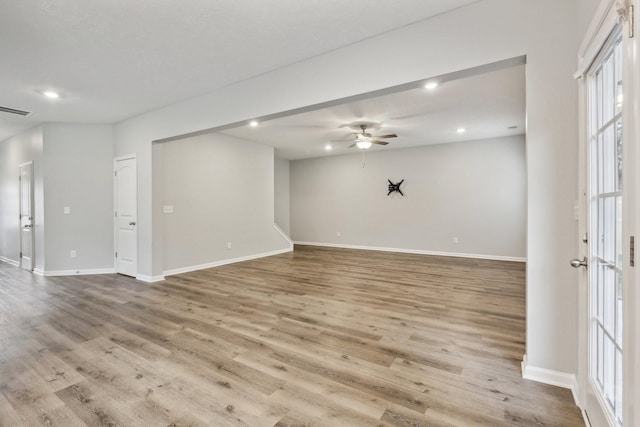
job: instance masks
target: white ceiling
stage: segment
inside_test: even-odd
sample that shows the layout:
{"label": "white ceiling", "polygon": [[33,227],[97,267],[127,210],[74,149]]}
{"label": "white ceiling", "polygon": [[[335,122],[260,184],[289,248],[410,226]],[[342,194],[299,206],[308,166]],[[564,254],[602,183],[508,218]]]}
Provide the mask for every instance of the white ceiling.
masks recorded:
{"label": "white ceiling", "polygon": [[[289,159],[297,159],[350,153],[359,151],[356,147],[347,148],[354,141],[334,142],[330,141],[353,137],[354,130],[346,125],[362,121],[379,123],[381,127],[370,133],[377,135],[396,133],[399,137],[388,140],[389,146],[374,146],[369,150],[385,150],[432,144],[474,140],[521,134],[525,133],[525,65],[517,65],[468,77],[447,81],[430,92],[422,87],[266,121],[254,128],[247,125],[225,130],[220,133],[274,146],[278,157]],[[462,126],[467,130],[462,135],[456,131]],[[329,152],[324,148],[329,142],[333,146]]]}
{"label": "white ceiling", "polygon": [[[137,0],[62,0],[56,1],[17,0],[2,2],[0,9],[0,105],[34,112],[29,117],[19,117],[0,112],[0,141],[40,122],[51,121],[97,123],[111,123],[243,80],[471,3],[479,0]],[[40,93],[45,90],[57,90],[62,97],[55,101],[44,98]]]}

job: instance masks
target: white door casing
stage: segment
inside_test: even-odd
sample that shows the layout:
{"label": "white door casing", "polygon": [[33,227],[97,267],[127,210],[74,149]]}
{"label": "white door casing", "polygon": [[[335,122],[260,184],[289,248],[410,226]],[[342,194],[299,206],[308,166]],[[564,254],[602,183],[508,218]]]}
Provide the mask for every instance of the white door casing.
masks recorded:
{"label": "white door casing", "polygon": [[115,260],[116,272],[136,278],[137,272],[137,168],[135,155],[116,159],[114,163],[114,186],[115,228]]}
{"label": "white door casing", "polygon": [[33,197],[34,184],[33,175],[33,162],[29,162],[19,165],[19,208],[20,244],[20,267],[33,272],[34,266],[34,234],[33,226],[35,223],[33,205],[34,198]]}

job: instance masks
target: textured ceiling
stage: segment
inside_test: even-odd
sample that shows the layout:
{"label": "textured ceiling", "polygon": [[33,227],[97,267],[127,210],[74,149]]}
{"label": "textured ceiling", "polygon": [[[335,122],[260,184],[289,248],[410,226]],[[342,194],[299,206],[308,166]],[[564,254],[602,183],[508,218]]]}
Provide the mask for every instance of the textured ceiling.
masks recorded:
{"label": "textured ceiling", "polygon": [[[1,2],[0,11],[0,105],[32,111],[32,116],[22,118],[0,113],[0,141],[42,121],[110,123],[211,91],[224,86],[430,17],[479,0],[133,0],[17,0]],[[58,90],[62,98],[54,101],[43,98],[40,92],[48,89]]]}
{"label": "textured ceiling", "polygon": [[[381,125],[371,134],[376,135],[395,133],[399,136],[389,140],[389,145],[383,147],[374,145],[370,150],[385,150],[424,145],[491,138],[525,133],[525,65],[519,65],[445,82],[432,91],[421,88],[408,90],[266,121],[254,128],[246,125],[226,130],[221,133],[274,146],[278,157],[290,159],[298,159],[358,152],[357,148],[348,148],[354,141],[330,142],[339,139],[352,138],[354,130],[346,126],[355,122],[373,122]],[[466,130],[462,135],[456,131],[462,126]],[[333,146],[329,152],[324,148],[329,142]]]}

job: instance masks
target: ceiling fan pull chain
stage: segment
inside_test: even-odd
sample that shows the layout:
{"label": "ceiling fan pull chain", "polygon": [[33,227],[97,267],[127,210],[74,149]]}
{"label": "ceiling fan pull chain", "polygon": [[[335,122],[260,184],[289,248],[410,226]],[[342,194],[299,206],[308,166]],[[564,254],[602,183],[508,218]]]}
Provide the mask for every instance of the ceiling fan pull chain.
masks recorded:
{"label": "ceiling fan pull chain", "polygon": [[365,152],[363,149],[362,154],[362,167],[365,168]]}

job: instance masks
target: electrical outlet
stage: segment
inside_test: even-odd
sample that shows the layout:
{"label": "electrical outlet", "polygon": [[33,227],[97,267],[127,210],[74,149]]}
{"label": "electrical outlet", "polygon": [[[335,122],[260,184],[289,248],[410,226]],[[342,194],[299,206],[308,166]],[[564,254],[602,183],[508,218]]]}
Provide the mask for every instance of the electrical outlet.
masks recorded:
{"label": "electrical outlet", "polygon": [[457,237],[453,237],[453,242],[454,244],[458,244],[459,242],[459,238]]}
{"label": "electrical outlet", "polygon": [[70,211],[70,207],[69,206],[65,206],[64,209],[64,214],[68,214],[67,215],[71,213]]}
{"label": "electrical outlet", "polygon": [[70,256],[71,258],[75,258],[77,257],[77,253],[76,250],[71,250],[70,252]]}
{"label": "electrical outlet", "polygon": [[228,250],[232,249],[232,242],[227,242],[227,249],[230,249]]}
{"label": "electrical outlet", "polygon": [[337,237],[341,237],[341,232],[339,231],[337,231],[336,234]]}

